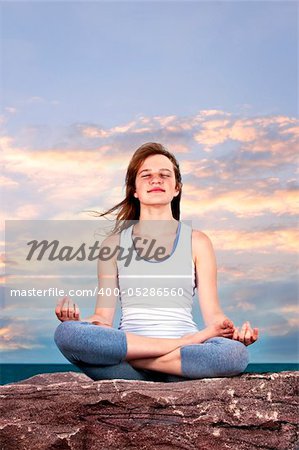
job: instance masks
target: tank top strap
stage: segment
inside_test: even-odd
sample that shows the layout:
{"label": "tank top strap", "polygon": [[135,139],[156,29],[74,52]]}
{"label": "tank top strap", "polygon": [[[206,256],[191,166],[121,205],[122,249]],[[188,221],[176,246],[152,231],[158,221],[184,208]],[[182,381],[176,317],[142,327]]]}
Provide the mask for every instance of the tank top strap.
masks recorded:
{"label": "tank top strap", "polygon": [[[192,265],[193,262],[192,257],[192,229],[191,222],[190,223],[182,221],[179,221],[178,227],[179,227],[174,243],[171,255],[169,259],[173,265],[174,260],[179,264],[185,266],[187,263],[187,266]],[[133,245],[132,238],[132,232],[133,224],[127,228],[121,231],[120,236],[120,245],[126,253]],[[159,262],[152,264],[160,264]],[[167,259],[164,261],[167,262]]]}

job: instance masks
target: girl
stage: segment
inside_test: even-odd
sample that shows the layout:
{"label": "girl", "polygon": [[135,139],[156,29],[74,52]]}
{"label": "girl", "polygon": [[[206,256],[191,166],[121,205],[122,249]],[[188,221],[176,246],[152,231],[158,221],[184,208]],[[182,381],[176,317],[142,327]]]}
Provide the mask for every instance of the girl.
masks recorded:
{"label": "girl", "polygon": [[[241,373],[246,369],[249,359],[247,347],[258,339],[258,328],[252,329],[249,322],[245,322],[240,331],[223,312],[220,306],[217,293],[217,275],[216,262],[212,244],[208,236],[199,230],[194,230],[180,219],[180,203],[183,186],[178,162],[173,154],[157,143],[146,143],[137,149],[128,166],[126,177],[126,196],[124,200],[100,216],[104,216],[118,209],[116,224],[112,234],[105,239],[101,247],[109,247],[113,256],[109,258],[98,258],[98,275],[100,289],[105,292],[115,292],[115,288],[119,288],[122,311],[121,321],[118,330],[112,328],[117,296],[104,297],[98,294],[95,314],[81,321],[79,308],[67,296],[59,300],[55,312],[61,323],[55,331],[55,342],[65,357],[94,380],[117,378],[167,382],[210,377],[234,376]],[[192,317],[192,302],[196,286],[198,290],[200,306],[206,328],[199,331]],[[131,248],[135,257],[127,263],[117,255],[116,249]],[[145,244],[141,249],[136,247],[137,242]],[[148,257],[150,249],[157,257]],[[161,307],[153,307],[156,303]]]}

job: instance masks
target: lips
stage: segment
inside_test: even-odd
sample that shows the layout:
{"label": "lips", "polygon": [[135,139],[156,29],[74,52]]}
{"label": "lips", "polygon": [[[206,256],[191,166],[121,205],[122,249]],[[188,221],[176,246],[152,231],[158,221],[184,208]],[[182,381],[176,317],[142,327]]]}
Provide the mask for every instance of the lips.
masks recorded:
{"label": "lips", "polygon": [[153,189],[147,192],[164,192],[166,191],[160,188],[155,188]]}

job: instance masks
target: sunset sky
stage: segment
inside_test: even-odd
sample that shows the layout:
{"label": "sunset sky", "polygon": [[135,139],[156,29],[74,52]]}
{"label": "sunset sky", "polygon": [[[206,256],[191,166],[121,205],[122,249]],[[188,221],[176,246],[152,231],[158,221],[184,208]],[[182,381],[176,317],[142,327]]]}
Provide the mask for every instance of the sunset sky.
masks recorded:
{"label": "sunset sky", "polygon": [[[144,142],[160,142],[177,156],[183,179],[181,220],[192,220],[193,227],[206,233],[212,240],[217,259],[219,299],[224,311],[239,327],[246,319],[261,332],[258,342],[248,347],[251,362],[295,362],[298,358],[298,139],[299,131],[297,104],[297,3],[292,1],[254,2],[147,1],[143,2],[1,2],[1,87],[0,144],[3,162],[0,178],[2,198],[1,240],[2,270],[4,274],[5,220],[96,220],[83,211],[90,209],[104,211],[124,199],[125,172],[133,152]],[[50,363],[67,362],[53,343],[53,334],[58,322],[54,314],[55,298],[7,302],[3,279],[2,290],[2,319],[0,334],[1,362]],[[196,295],[193,315],[199,327],[204,327]],[[92,313],[93,303],[92,298],[81,308],[83,317]],[[82,280],[74,280],[73,285],[80,288]],[[119,308],[115,318],[116,328],[119,320]],[[96,277],[96,264],[90,276]]]}

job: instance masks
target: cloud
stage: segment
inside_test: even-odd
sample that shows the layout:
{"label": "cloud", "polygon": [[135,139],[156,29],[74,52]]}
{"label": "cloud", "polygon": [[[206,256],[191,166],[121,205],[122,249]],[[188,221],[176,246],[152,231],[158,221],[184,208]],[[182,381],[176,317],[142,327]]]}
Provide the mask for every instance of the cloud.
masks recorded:
{"label": "cloud", "polygon": [[[289,305],[285,305],[279,308],[278,311],[279,312],[283,314],[288,314],[299,313],[299,306],[298,304],[294,305],[295,304],[291,304]],[[297,319],[298,318],[294,319],[297,320]]]}
{"label": "cloud", "polygon": [[28,104],[29,103],[41,103],[45,102],[45,99],[43,97],[37,96],[32,96],[27,99]]}
{"label": "cloud", "polygon": [[[294,139],[298,134],[298,127],[293,126],[297,119],[290,118],[283,116],[273,116],[275,117],[246,119],[233,118],[218,120],[209,120],[201,122],[201,130],[194,133],[194,140],[204,146],[203,150],[208,152],[212,151],[214,147],[227,141],[238,141],[242,143],[246,143],[250,142],[254,147],[250,147],[251,151],[257,151],[268,148],[264,145],[270,142],[272,144],[269,149],[271,151],[275,149],[275,138],[270,139],[271,134],[273,134],[273,127],[278,137],[282,138],[287,134],[290,139]],[[281,129],[283,126],[288,128]],[[279,140],[276,145],[279,146]]]}
{"label": "cloud", "polygon": [[207,234],[212,236],[216,247],[223,250],[241,250],[265,253],[273,253],[273,251],[291,253],[297,253],[299,233],[298,228],[293,228],[287,229],[282,230],[262,231],[250,231],[230,230],[229,233],[225,230],[205,230]]}
{"label": "cloud", "polygon": [[231,116],[231,113],[225,111],[213,109],[208,109],[210,110],[201,110],[199,114],[196,116],[199,118],[201,118],[213,116]]}
{"label": "cloud", "polygon": [[204,147],[204,151],[211,151],[211,147],[224,142],[229,138],[230,130],[225,126],[230,122],[226,120],[218,121],[206,122],[202,124],[202,129],[200,132],[194,133],[194,141],[209,147]]}
{"label": "cloud", "polygon": [[227,140],[233,140],[243,142],[250,142],[255,140],[262,135],[253,122],[249,122],[243,119],[232,121],[234,120],[221,119],[223,120],[212,120],[202,123],[202,130],[194,135],[194,138],[197,142],[211,146],[214,146]]}
{"label": "cloud", "polygon": [[11,188],[15,188],[19,186],[19,183],[11,178],[6,176],[0,176],[0,187],[3,188],[7,188],[5,189]]}
{"label": "cloud", "polygon": [[[29,134],[22,136],[29,141],[20,145],[10,134],[3,134],[0,138],[0,144],[3,148],[6,172],[0,180],[3,187],[14,190],[9,199],[10,210],[19,217],[24,213],[24,218],[48,215],[50,204],[52,217],[62,217],[64,213],[73,215],[77,211],[90,207],[106,208],[122,200],[125,172],[133,151],[143,142],[160,138],[169,150],[178,155],[183,178],[183,200],[182,209],[187,217],[193,217],[195,210],[198,217],[224,212],[221,220],[225,221],[225,214],[233,214],[237,219],[258,218],[269,214],[294,216],[296,212],[296,180],[294,163],[296,152],[295,140],[298,130],[295,119],[287,116],[276,116],[241,118],[222,110],[203,110],[189,118],[174,115],[147,117],[141,115],[130,121],[110,128],[105,128],[92,124],[76,124],[68,129],[61,130],[66,137],[60,136],[61,145],[57,142],[51,147],[43,148],[40,143],[45,141],[44,130],[32,128]],[[26,204],[22,198],[22,187],[26,185]],[[294,181],[288,185],[282,180],[285,176]],[[224,147],[233,141],[236,147]]]}
{"label": "cloud", "polygon": [[[75,158],[72,151],[51,150],[47,151],[42,150],[31,153],[26,150],[13,146],[13,140],[7,136],[2,138],[2,146],[5,150],[4,160],[8,173],[15,178],[22,176],[27,178],[27,187],[32,186],[36,200],[36,205],[29,202],[18,206],[7,214],[16,218],[37,218],[38,214],[48,209],[47,204],[55,202],[66,211],[71,204],[71,210],[81,210],[85,203],[98,196],[99,201],[103,196],[106,200],[108,196],[112,200],[118,196],[118,202],[121,198],[121,184],[123,180],[126,162],[122,155],[111,154],[107,152],[108,148],[99,148],[98,154],[92,151],[77,151]],[[0,179],[5,186],[13,186],[11,179],[7,176]],[[119,181],[118,188],[113,187],[118,173]],[[14,198],[17,206],[18,199]]]}
{"label": "cloud", "polygon": [[130,135],[156,133],[158,129],[163,129],[164,132],[170,134],[185,131],[189,131],[193,132],[194,141],[209,146],[202,149],[206,151],[209,150],[214,146],[230,139],[242,142],[254,141],[262,132],[257,130],[260,125],[262,130],[262,124],[246,119],[233,119],[231,113],[219,110],[204,110],[196,115],[187,119],[173,115],[169,116],[155,116],[148,118],[141,116],[134,120],[119,126],[105,129],[94,125],[89,126],[87,125],[78,126],[83,136],[91,138],[105,139],[114,137],[115,138],[122,134]]}
{"label": "cloud", "polygon": [[42,205],[34,203],[28,203],[18,207],[14,212],[13,210],[13,216],[15,220],[20,220],[24,219],[29,220],[38,219],[40,215],[42,209]]}
{"label": "cloud", "polygon": [[0,328],[0,351],[13,351],[20,350],[35,349],[43,347],[41,344],[35,342],[35,338],[31,335],[28,329],[28,325],[21,319],[17,318],[11,319],[3,319]]}
{"label": "cloud", "polygon": [[245,301],[241,301],[236,304],[236,308],[237,308],[243,311],[249,311],[256,310],[256,306]]}
{"label": "cloud", "polygon": [[[223,264],[218,265],[218,276],[222,283],[233,283],[239,280],[254,281],[280,280],[295,275],[297,272],[297,268],[296,261],[290,261],[289,253],[285,251],[285,259],[289,259],[289,263],[287,267],[284,263],[282,254],[280,252],[280,264],[275,262],[273,253],[277,251],[272,247],[272,254],[270,251],[266,252],[263,248],[253,249],[254,254],[257,261],[249,262],[248,256],[244,257],[244,253],[251,253],[251,248],[249,249],[240,251],[239,248],[231,247],[225,249],[225,254],[221,259],[227,261],[225,265]],[[221,252],[221,241],[216,241],[213,236],[214,245],[216,248],[216,253],[220,255]],[[235,260],[235,265],[229,265],[227,252],[233,252],[231,259]],[[269,253],[272,257],[270,262],[269,260]],[[296,257],[296,252],[291,253]],[[216,247],[218,243],[220,247]]]}
{"label": "cloud", "polygon": [[[224,185],[223,188],[211,186],[207,187],[197,187],[193,184],[189,183],[184,183],[183,187],[184,203],[184,211],[189,215],[194,216],[195,212],[199,216],[211,213],[213,211],[225,211],[233,213],[238,217],[255,217],[270,213],[278,215],[284,214],[295,215],[299,212],[296,204],[296,199],[298,198],[297,189],[276,189],[272,192],[262,192],[254,187],[245,187],[230,189]],[[200,170],[204,173],[205,169]]]}
{"label": "cloud", "polygon": [[229,137],[231,139],[243,142],[253,141],[257,138],[258,134],[257,129],[253,126],[247,126],[242,123],[242,121],[236,121],[233,125],[230,131]]}
{"label": "cloud", "polygon": [[83,136],[87,137],[88,138],[105,138],[109,136],[109,133],[106,131],[95,126],[89,126],[82,128],[81,133],[82,131]]}
{"label": "cloud", "polygon": [[4,108],[4,111],[10,114],[15,114],[19,111],[14,107],[10,107],[8,106]]}

